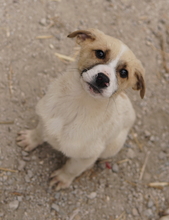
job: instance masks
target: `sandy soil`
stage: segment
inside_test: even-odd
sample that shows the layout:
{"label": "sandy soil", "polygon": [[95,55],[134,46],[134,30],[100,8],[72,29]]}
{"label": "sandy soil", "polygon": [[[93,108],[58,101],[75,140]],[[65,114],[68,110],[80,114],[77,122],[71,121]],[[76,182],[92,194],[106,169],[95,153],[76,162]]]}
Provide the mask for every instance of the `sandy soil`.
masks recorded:
{"label": "sandy soil", "polygon": [[[153,188],[147,185],[153,182],[162,182],[169,183],[169,56],[169,0],[158,1],[148,0],[139,1],[135,0],[107,0],[103,1],[99,0],[90,1],[74,0],[69,1],[63,0],[0,0],[0,138],[1,142],[0,149],[0,220],[100,220],[104,219],[111,220],[158,220],[169,207],[169,186]],[[137,120],[122,151],[109,162],[109,166],[104,163],[97,163],[93,169],[86,172],[74,182],[69,189],[57,192],[48,188],[48,179],[51,172],[61,165],[64,158],[50,147],[45,145],[28,154],[16,145],[15,140],[18,130],[25,128],[33,128],[36,124],[35,106],[37,102],[45,93],[48,85],[58,74],[63,73],[69,64],[64,62],[56,57],[55,52],[70,56],[74,55],[76,51],[76,46],[72,39],[65,38],[69,33],[77,29],[84,29],[90,27],[98,28],[106,33],[122,40],[131,48],[142,62],[146,70],[146,79],[147,89],[145,98],[141,100],[137,92],[128,91],[137,113]],[[141,178],[142,169],[144,172]]]}

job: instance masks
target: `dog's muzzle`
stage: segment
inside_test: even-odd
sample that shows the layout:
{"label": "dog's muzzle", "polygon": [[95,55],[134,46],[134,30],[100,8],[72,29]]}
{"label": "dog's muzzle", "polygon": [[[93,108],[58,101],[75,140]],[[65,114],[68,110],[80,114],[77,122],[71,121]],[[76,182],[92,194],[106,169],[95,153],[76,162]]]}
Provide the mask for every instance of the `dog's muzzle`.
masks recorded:
{"label": "dog's muzzle", "polygon": [[107,77],[104,73],[100,72],[100,74],[99,72],[96,78],[95,83],[98,88],[102,89],[109,86],[110,78],[109,80],[108,75]]}
{"label": "dog's muzzle", "polygon": [[92,82],[87,82],[87,84],[89,85],[89,89],[90,88],[96,93],[102,93],[104,88],[105,90],[109,85],[110,79],[103,73],[101,72],[99,73],[95,76],[94,80],[90,81]]}

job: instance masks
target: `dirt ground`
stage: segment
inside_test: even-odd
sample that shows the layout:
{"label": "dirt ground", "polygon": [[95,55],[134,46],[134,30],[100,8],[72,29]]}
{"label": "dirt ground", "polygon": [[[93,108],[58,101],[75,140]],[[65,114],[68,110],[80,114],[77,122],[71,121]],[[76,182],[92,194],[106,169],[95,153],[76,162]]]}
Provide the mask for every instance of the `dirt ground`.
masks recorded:
{"label": "dirt ground", "polygon": [[[0,220],[7,220],[128,220],[158,220],[169,207],[169,71],[169,1],[137,0],[102,0],[73,0],[69,1],[63,0],[0,0],[0,139]],[[90,27],[98,28],[108,34],[120,39],[128,45],[142,62],[146,70],[146,95],[144,99],[140,99],[138,92],[128,91],[130,97],[137,113],[137,119],[124,147],[119,154],[107,162],[97,163],[94,167],[77,178],[69,189],[57,192],[48,188],[48,182],[50,173],[62,164],[64,157],[45,144],[29,154],[16,145],[15,139],[18,131],[24,128],[33,128],[36,124],[35,106],[37,102],[45,93],[50,82],[59,74],[63,73],[70,64],[58,58],[54,53],[60,53],[72,57],[76,52],[76,46],[73,40],[66,37],[70,32],[79,29],[85,29]],[[166,186],[159,187],[159,183],[155,188],[148,184],[157,182],[164,183]]]}

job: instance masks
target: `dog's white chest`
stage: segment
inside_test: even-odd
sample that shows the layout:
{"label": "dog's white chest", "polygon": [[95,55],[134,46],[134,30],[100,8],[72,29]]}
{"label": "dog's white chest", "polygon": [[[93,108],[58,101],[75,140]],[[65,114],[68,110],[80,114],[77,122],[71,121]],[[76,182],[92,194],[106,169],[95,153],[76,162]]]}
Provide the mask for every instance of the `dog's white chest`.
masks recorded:
{"label": "dog's white chest", "polygon": [[58,149],[63,152],[66,156],[71,157],[78,157],[83,154],[83,157],[88,157],[94,154],[98,151],[100,152],[104,147],[102,141],[101,135],[104,136],[104,132],[105,132],[104,126],[100,123],[99,117],[94,115],[90,115],[89,112],[85,111],[85,109],[83,109],[83,110],[66,114],[49,120],[46,126],[49,142],[53,138],[51,137],[56,138],[58,142],[58,146],[52,146],[57,149]]}

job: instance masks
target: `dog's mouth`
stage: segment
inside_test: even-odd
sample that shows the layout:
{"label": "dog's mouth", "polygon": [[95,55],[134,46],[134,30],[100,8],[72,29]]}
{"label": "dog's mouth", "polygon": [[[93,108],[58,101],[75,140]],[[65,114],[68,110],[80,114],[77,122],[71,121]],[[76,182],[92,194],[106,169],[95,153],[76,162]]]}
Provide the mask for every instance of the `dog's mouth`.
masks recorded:
{"label": "dog's mouth", "polygon": [[101,90],[94,85],[88,82],[87,83],[89,87],[89,89],[92,93],[93,92],[97,94],[101,94],[103,92]]}

